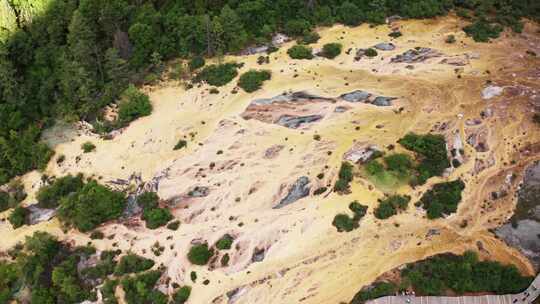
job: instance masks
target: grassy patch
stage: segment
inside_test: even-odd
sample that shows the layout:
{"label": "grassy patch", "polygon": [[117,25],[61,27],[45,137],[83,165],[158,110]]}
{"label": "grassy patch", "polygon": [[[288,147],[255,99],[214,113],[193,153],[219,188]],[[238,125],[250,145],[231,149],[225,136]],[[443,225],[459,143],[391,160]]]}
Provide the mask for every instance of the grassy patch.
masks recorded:
{"label": "grassy patch", "polygon": [[82,149],[84,153],[89,153],[95,151],[96,147],[92,142],[87,141],[81,145],[81,149]]}

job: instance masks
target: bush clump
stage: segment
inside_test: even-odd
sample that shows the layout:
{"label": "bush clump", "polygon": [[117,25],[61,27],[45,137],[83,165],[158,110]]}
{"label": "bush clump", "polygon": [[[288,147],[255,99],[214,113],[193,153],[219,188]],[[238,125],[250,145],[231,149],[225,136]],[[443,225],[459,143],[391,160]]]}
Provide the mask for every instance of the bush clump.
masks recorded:
{"label": "bush clump", "polygon": [[312,31],[305,34],[301,37],[298,42],[304,44],[311,44],[315,43],[320,39],[320,35],[316,32],[315,32]]}
{"label": "bush clump", "polygon": [[57,179],[51,184],[47,186],[41,187],[37,193],[36,197],[38,202],[39,207],[44,208],[56,208],[59,204],[60,200],[64,197],[72,193],[79,191],[84,185],[83,177],[81,173],[76,176],[68,175]]}
{"label": "bush clump", "polygon": [[28,209],[24,208],[25,207],[17,206],[11,213],[8,218],[9,223],[10,222],[14,229],[16,229],[26,224],[26,220],[29,213]]}
{"label": "bush clump", "polygon": [[302,45],[295,45],[287,50],[287,53],[291,59],[313,59],[312,48]]}
{"label": "bush clump", "polygon": [[91,180],[79,190],[64,197],[60,201],[60,206],[58,212],[59,219],[65,224],[76,227],[80,231],[85,232],[93,229],[104,222],[118,218],[122,213],[126,204],[126,199],[123,193],[111,190],[93,180]]}
{"label": "bush clump", "polygon": [[459,203],[462,197],[461,194],[466,185],[459,179],[454,181],[435,184],[432,189],[428,190],[421,198],[418,204],[423,206],[423,208],[427,210],[427,218],[432,219],[439,218],[452,213],[456,212]]}
{"label": "bush clump", "polygon": [[140,272],[145,271],[153,267],[155,263],[153,260],[142,257],[135,254],[130,253],[122,257],[119,262],[114,271],[115,275],[121,275]]}
{"label": "bush clump", "polygon": [[342,49],[342,45],[339,43],[329,43],[324,45],[322,50],[321,55],[322,56],[329,59],[333,59],[339,55],[341,54]]}
{"label": "bush clump", "polygon": [[381,219],[386,219],[396,214],[400,211],[406,210],[407,207],[410,200],[409,196],[393,195],[379,201],[379,206],[374,210],[374,214],[376,218]]}
{"label": "bush clump", "polygon": [[357,201],[354,201],[349,204],[349,208],[354,214],[352,218],[349,215],[341,213],[336,215],[333,220],[332,225],[336,227],[338,232],[349,232],[359,227],[359,222],[365,215],[367,211],[368,207],[361,204]]}
{"label": "bush clump", "polygon": [[193,80],[195,82],[200,82],[204,81],[210,85],[219,87],[225,85],[234,79],[238,74],[237,70],[239,65],[235,63],[226,63],[222,64],[214,65],[207,66],[198,73]]}
{"label": "bush clump", "polygon": [[178,229],[180,225],[180,221],[176,220],[177,221],[170,222],[166,227],[167,229],[175,231],[178,230]]}
{"label": "bush clump", "polygon": [[218,250],[226,250],[230,249],[234,240],[232,236],[228,234],[224,234],[217,242],[216,245],[215,245]]}
{"label": "bush clump", "polygon": [[122,94],[119,102],[118,103],[118,119],[117,123],[119,128],[125,126],[137,118],[150,115],[152,111],[152,105],[148,96],[140,91],[134,86],[130,85]]}
{"label": "bush clump", "polygon": [[350,185],[349,186],[350,183],[353,179],[353,167],[350,163],[346,162],[343,162],[340,168],[338,176],[338,180],[336,182],[334,186],[334,191],[339,192],[344,192],[348,190]]}
{"label": "bush clump", "polygon": [[173,301],[174,304],[181,304],[185,303],[189,299],[191,292],[191,287],[189,286],[184,286],[175,291],[172,297]]}
{"label": "bush clump", "polygon": [[138,196],[137,199],[137,204],[144,210],[148,210],[153,209],[158,207],[159,199],[159,197],[156,192],[148,191],[150,192],[145,192]]}
{"label": "bush clump", "polygon": [[397,142],[407,149],[415,152],[419,155],[420,163],[416,168],[417,174],[417,182],[420,184],[424,184],[431,176],[440,176],[446,168],[450,167],[450,163],[448,159],[445,140],[444,136],[431,134],[419,135],[413,133],[409,133]]}
{"label": "bush clump", "polygon": [[214,253],[213,250],[209,249],[207,244],[206,243],[204,244],[194,245],[190,250],[187,256],[189,261],[193,264],[198,265],[206,265]]}
{"label": "bush clump", "polygon": [[183,148],[187,147],[187,141],[182,139],[180,139],[174,147],[173,150],[179,150]]}
{"label": "bush clump", "polygon": [[194,71],[204,66],[205,64],[206,63],[204,58],[200,56],[195,56],[190,60],[188,64],[191,71]]}
{"label": "bush clump", "polygon": [[174,218],[168,208],[154,208],[147,210],[143,211],[142,219],[146,221],[146,227],[149,229],[156,229],[165,225]]}
{"label": "bush clump", "polygon": [[162,273],[156,270],[154,271],[150,271],[131,277],[127,277],[122,280],[122,285],[125,295],[125,300],[127,304],[139,304],[144,303],[165,304],[169,301],[166,295],[154,288]]}
{"label": "bush clump", "polygon": [[262,87],[263,82],[270,79],[271,75],[270,71],[265,70],[259,71],[251,70],[241,75],[238,82],[238,86],[242,88],[245,91],[249,93],[256,91]]}
{"label": "bush clump", "polygon": [[500,25],[496,24],[492,24],[484,19],[480,19],[475,22],[474,23],[463,28],[464,32],[469,36],[473,38],[474,41],[479,42],[487,42],[491,39],[495,39],[498,38],[503,29]]}
{"label": "bush clump", "polygon": [[369,57],[374,57],[378,55],[378,53],[375,49],[371,48],[369,48],[365,51],[365,55]]}

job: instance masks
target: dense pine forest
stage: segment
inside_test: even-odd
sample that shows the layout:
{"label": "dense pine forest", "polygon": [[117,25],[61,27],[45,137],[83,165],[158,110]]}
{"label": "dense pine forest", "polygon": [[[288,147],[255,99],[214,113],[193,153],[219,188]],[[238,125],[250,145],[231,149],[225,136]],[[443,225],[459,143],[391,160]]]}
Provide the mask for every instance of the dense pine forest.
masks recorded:
{"label": "dense pine forest", "polygon": [[521,18],[540,19],[540,1],[533,0],[260,0],[50,0],[42,10],[32,9],[31,0],[4,0],[3,7],[13,19],[14,25],[0,30],[0,185],[14,177],[33,169],[45,167],[53,152],[40,141],[41,131],[57,120],[75,121],[80,119],[92,122],[98,120],[103,107],[116,101],[130,84],[143,84],[150,73],[159,74],[165,61],[174,58],[209,57],[238,52],[247,46],[268,43],[275,32],[281,32],[291,36],[302,36],[310,33],[314,27],[342,23],[349,26],[355,26],[363,23],[382,24],[387,16],[398,15],[404,18],[429,18],[455,11],[457,15],[469,20],[471,25],[463,29],[476,40],[485,41],[496,37],[503,28],[508,27],[519,33],[522,28]]}

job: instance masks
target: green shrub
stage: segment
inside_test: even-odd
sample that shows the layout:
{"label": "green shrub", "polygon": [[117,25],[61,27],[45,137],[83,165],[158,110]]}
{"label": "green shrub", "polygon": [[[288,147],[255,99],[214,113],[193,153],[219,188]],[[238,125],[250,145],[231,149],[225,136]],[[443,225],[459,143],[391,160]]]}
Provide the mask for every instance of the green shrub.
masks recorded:
{"label": "green shrub", "polygon": [[170,230],[176,231],[176,229],[177,231],[180,225],[180,221],[176,220],[177,221],[170,222],[167,226],[166,228]]}
{"label": "green shrub", "polygon": [[151,192],[145,192],[138,196],[137,198],[137,202],[139,206],[145,210],[150,210],[158,207],[159,199],[159,197],[156,192],[149,191]]}
{"label": "green shrub", "polygon": [[101,288],[101,292],[103,299],[104,304],[117,304],[118,302],[115,295],[115,290],[119,283],[118,280],[111,280],[107,279]]}
{"label": "green shrub", "polygon": [[342,45],[339,43],[329,43],[324,45],[322,51],[321,55],[329,59],[333,59],[339,55],[341,53],[342,49]]}
{"label": "green shrub", "polygon": [[119,262],[114,271],[115,275],[121,275],[140,272],[145,271],[153,267],[155,263],[150,259],[148,259],[131,253],[122,257]]}
{"label": "green shrub", "polygon": [[206,63],[204,58],[200,56],[194,56],[189,62],[189,69],[192,71],[194,71],[204,66],[205,64]]}
{"label": "green shrub", "polygon": [[448,215],[448,214],[456,212],[458,204],[461,200],[461,195],[462,191],[465,187],[465,185],[460,179],[450,182],[445,182],[436,184],[421,197],[419,204],[423,206],[423,208],[427,210],[427,218],[432,219],[443,217],[444,214]]}
{"label": "green shrub", "polygon": [[496,24],[492,24],[485,20],[482,19],[475,22],[474,23],[463,28],[464,32],[469,36],[473,38],[474,41],[479,42],[488,42],[490,39],[494,39],[498,38],[503,29],[500,25]]}
{"label": "green shrub", "polygon": [[326,192],[327,191],[327,187],[321,187],[317,189],[312,193],[315,195],[320,195]]}
{"label": "green shrub", "polygon": [[140,91],[134,86],[130,85],[122,94],[119,102],[118,117],[118,123],[120,127],[128,124],[137,118],[150,115],[152,111],[152,105],[148,96]]}
{"label": "green shrub", "polygon": [[96,146],[91,142],[87,141],[81,145],[81,147],[84,153],[88,153],[93,152],[96,148]]}
{"label": "green shrub", "polygon": [[354,201],[349,204],[349,208],[354,214],[353,220],[358,221],[365,216],[366,212],[367,212],[368,206],[363,205],[358,202],[359,201]]}
{"label": "green shrub", "polygon": [[20,274],[16,264],[14,263],[9,263],[4,261],[0,261],[0,303],[10,303],[10,301],[18,289],[19,285],[19,278]]}
{"label": "green shrub", "polygon": [[351,26],[355,26],[361,23],[363,14],[360,8],[356,4],[346,1],[341,4],[341,6],[337,7],[337,11],[336,14],[339,21],[344,24]]}
{"label": "green shrub", "polygon": [[359,292],[357,292],[349,304],[363,304],[370,300],[375,299],[386,296],[393,295],[398,291],[398,286],[391,282],[377,282],[367,287],[362,288]]}
{"label": "green shrub", "polygon": [[154,288],[157,282],[162,275],[160,271],[149,271],[133,277],[127,277],[122,280],[122,288],[125,294],[125,300],[127,304],[142,304],[146,303],[159,304],[167,304],[168,301],[167,296]]}
{"label": "green shrub", "polygon": [[455,43],[456,41],[456,39],[454,35],[448,35],[445,40],[446,43],[451,44]]}
{"label": "green shrub", "polygon": [[286,21],[286,22],[284,26],[284,30],[287,35],[296,36],[297,36],[301,35],[310,30],[311,26],[309,22],[307,20],[303,19],[293,19]]}
{"label": "green shrub", "polygon": [[19,206],[14,209],[9,216],[8,219],[14,229],[16,229],[26,224],[26,219],[29,213],[29,212],[26,208]]}
{"label": "green shrub", "polygon": [[337,214],[334,218],[332,224],[332,225],[336,227],[338,232],[349,232],[353,230],[358,227],[358,223],[352,218],[349,215],[345,214]]}
{"label": "green shrub", "polygon": [[240,87],[245,91],[249,93],[253,92],[261,88],[264,81],[268,80],[272,77],[270,71],[265,70],[259,71],[254,70],[250,70],[240,76],[238,84],[239,88]]}
{"label": "green shrub", "polygon": [[378,53],[375,49],[371,48],[369,48],[365,51],[365,55],[369,57],[374,57],[378,55]]}
{"label": "green shrub", "polygon": [[402,36],[402,33],[399,31],[394,31],[389,34],[387,35],[393,38],[397,38]]}
{"label": "green shrub", "polygon": [[185,303],[189,299],[191,292],[191,287],[189,286],[184,286],[175,291],[172,297],[173,301],[174,304],[181,304]]}
{"label": "green shrub", "polygon": [[182,139],[181,138],[175,146],[174,146],[173,150],[177,150],[187,147],[187,141]]}
{"label": "green shrub", "polygon": [[406,209],[410,200],[409,196],[393,195],[379,201],[379,206],[374,210],[374,214],[376,218],[381,219],[386,219],[392,216],[397,214],[398,212]]}
{"label": "green shrub", "polygon": [[421,184],[425,183],[431,176],[440,176],[450,165],[447,155],[446,144],[444,136],[431,134],[419,135],[413,133],[409,133],[397,142],[407,149],[415,152],[420,155],[420,164],[416,167],[418,182]]}
{"label": "green shrub", "polygon": [[312,49],[309,47],[302,45],[295,45],[287,50],[287,54],[293,59],[311,59],[313,58]]}
{"label": "green shrub", "polygon": [[90,235],[90,239],[103,239],[104,237],[104,236],[103,232],[99,231],[93,231]]}
{"label": "green shrub", "polygon": [[225,85],[234,79],[238,74],[237,69],[239,66],[235,63],[227,63],[223,64],[206,66],[201,72],[199,72],[193,80],[195,82],[200,82],[204,81],[210,85],[219,87]]}
{"label": "green shrub", "polygon": [[189,261],[193,264],[198,265],[206,265],[211,257],[212,257],[214,253],[211,249],[209,249],[207,244],[200,244],[198,245],[194,245],[190,250],[187,256]]}
{"label": "green shrub", "polygon": [[305,34],[304,34],[300,40],[299,43],[305,44],[309,44],[318,43],[316,42],[320,39],[320,35],[316,32],[309,32]]}
{"label": "green shrub", "polygon": [[153,209],[148,209],[143,211],[142,219],[146,222],[147,229],[156,229],[165,225],[171,220],[174,219],[168,208],[155,208]]}
{"label": "green shrub", "polygon": [[228,253],[226,253],[226,254],[222,256],[221,261],[220,259],[221,266],[225,267],[228,266],[229,260],[230,262],[230,257]]}
{"label": "green shrub", "polygon": [[10,208],[11,197],[8,193],[4,191],[0,191],[0,212],[2,212]]}
{"label": "green shrub", "polygon": [[126,204],[126,199],[124,193],[113,191],[106,187],[98,184],[97,182],[92,180],[87,183],[78,191],[61,199],[58,214],[60,221],[67,225],[71,225],[83,232],[91,230],[104,222],[118,218],[122,213]]}
{"label": "green shrub", "polygon": [[41,208],[56,208],[62,198],[72,193],[79,191],[84,185],[82,173],[76,176],[68,175],[57,179],[50,185],[41,187],[37,193],[36,197],[38,204]]}
{"label": "green shrub", "polygon": [[228,234],[224,234],[217,242],[216,245],[215,245],[218,250],[226,250],[230,249],[232,244],[234,240],[232,236]]}
{"label": "green shrub", "polygon": [[367,163],[366,162],[365,169],[367,174],[370,175],[374,175],[372,176],[378,175],[384,173],[385,169],[383,165],[376,160],[372,160]]}
{"label": "green shrub", "polygon": [[402,176],[407,177],[410,173],[410,171],[413,167],[413,162],[410,156],[406,154],[399,153],[395,154],[392,154],[388,156],[384,157],[384,161],[388,170],[396,172],[398,176]]}
{"label": "green shrub", "polygon": [[346,162],[343,162],[340,168],[338,176],[338,180],[336,182],[334,187],[334,191],[339,192],[343,192],[349,189],[349,185],[350,183],[353,179],[353,167],[350,163]]}

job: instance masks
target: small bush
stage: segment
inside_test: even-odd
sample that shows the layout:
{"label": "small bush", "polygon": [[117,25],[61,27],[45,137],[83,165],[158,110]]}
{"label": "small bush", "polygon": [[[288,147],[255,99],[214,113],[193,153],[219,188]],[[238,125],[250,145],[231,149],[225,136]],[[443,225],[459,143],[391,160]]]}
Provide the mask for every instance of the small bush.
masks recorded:
{"label": "small bush", "polygon": [[225,85],[234,79],[238,74],[237,69],[239,66],[235,63],[226,63],[224,64],[206,66],[201,72],[200,71],[197,75],[193,80],[195,82],[199,82],[204,81],[210,85],[218,87]]}
{"label": "small bush", "polygon": [[178,229],[180,225],[180,221],[177,220],[172,222],[167,225],[167,229],[175,231],[178,230]]}
{"label": "small bush", "polygon": [[320,195],[326,192],[327,191],[327,187],[321,187],[317,189],[312,193],[315,195]]}
{"label": "small bush", "polygon": [[409,133],[397,142],[407,149],[415,152],[420,155],[420,164],[416,167],[418,182],[421,184],[425,183],[431,176],[440,176],[446,168],[450,167],[450,163],[448,159],[445,140],[444,136],[431,134],[419,135],[413,133]]}
{"label": "small bush", "polygon": [[122,288],[125,294],[125,300],[127,304],[153,303],[156,304],[164,304],[168,302],[167,296],[154,288],[162,273],[159,271],[149,271],[132,277],[127,277],[122,280]]}
{"label": "small bush", "polygon": [[184,286],[175,291],[172,297],[173,299],[173,303],[176,304],[182,304],[186,302],[189,298],[191,293],[191,287],[189,286]]}
{"label": "small bush", "polygon": [[455,43],[456,41],[456,39],[454,35],[448,35],[445,40],[446,43],[451,44]]}
{"label": "small bush", "polygon": [[334,187],[334,191],[339,192],[343,192],[349,189],[349,185],[350,183],[353,179],[353,172],[352,174],[353,167],[350,163],[346,162],[343,162],[340,168],[339,174],[338,175],[338,179],[335,184]]}
{"label": "small bush", "polygon": [[130,85],[122,94],[119,102],[118,117],[118,121],[117,123],[119,127],[125,126],[137,118],[150,115],[152,111],[152,105],[148,96],[140,91],[134,86]]}
{"label": "small bush", "polygon": [[218,240],[216,244],[216,248],[219,250],[226,250],[230,249],[232,244],[234,240],[232,236],[228,234],[225,234]]}
{"label": "small bush", "polygon": [[205,64],[206,63],[204,58],[200,56],[194,56],[189,62],[189,69],[192,71],[194,71],[204,66]]}
{"label": "small bush", "polygon": [[230,262],[230,257],[228,253],[224,254],[220,260],[221,266],[224,267],[228,266],[229,260]]}
{"label": "small bush", "polygon": [[145,271],[153,267],[155,263],[151,260],[131,253],[122,257],[119,262],[115,269],[114,273],[117,275],[121,275],[140,272]]}
{"label": "small bush", "polygon": [[312,44],[318,42],[319,38],[320,40],[320,36],[318,33],[314,32],[308,32],[307,34],[303,35],[301,39],[300,38],[299,43],[306,44]]}
{"label": "small bush", "polygon": [[29,212],[26,208],[19,206],[14,209],[9,216],[8,219],[14,229],[16,229],[26,224],[26,217],[28,216]]}
{"label": "small bush", "polygon": [[270,71],[263,70],[261,71],[250,70],[240,76],[238,84],[239,88],[240,87],[245,91],[249,93],[253,92],[261,88],[263,82],[270,79],[271,75]]}
{"label": "small bush", "polygon": [[395,31],[391,32],[388,36],[389,36],[393,38],[397,38],[402,36],[402,33],[399,31]]}
{"label": "small bush", "polygon": [[207,244],[200,244],[198,245],[194,245],[190,250],[188,254],[188,259],[192,264],[199,265],[206,265],[211,257],[213,256],[214,252],[210,249],[209,249]]}
{"label": "small bush", "polygon": [[293,59],[311,59],[313,58],[312,49],[309,47],[302,45],[295,45],[287,50],[287,54]]}
{"label": "small bush", "polygon": [[356,221],[358,221],[365,216],[366,212],[367,212],[368,206],[363,205],[361,204],[357,201],[354,201],[349,204],[349,208],[354,214],[354,218],[352,218]]}
{"label": "small bush", "polygon": [[369,48],[365,51],[365,55],[369,57],[374,57],[378,55],[378,53],[375,49],[371,48]]}
{"label": "small bush", "polygon": [[88,141],[82,144],[81,147],[84,153],[88,153],[93,152],[96,148],[96,147],[93,143]]}
{"label": "small bush", "polygon": [[156,229],[165,225],[170,221],[173,217],[168,208],[155,208],[153,209],[143,211],[143,216],[141,217],[145,220],[147,229]]}
{"label": "small bush", "polygon": [[182,139],[180,139],[174,147],[173,150],[177,150],[187,147],[187,141]]}
{"label": "small bush", "polygon": [[7,192],[3,191],[0,191],[0,212],[2,212],[10,208],[11,197],[10,196]]}
{"label": "small bush", "polygon": [[394,195],[379,201],[379,206],[374,210],[374,214],[376,218],[381,219],[386,219],[396,214],[400,211],[406,209],[410,200],[409,196]]}
{"label": "small bush", "polygon": [[324,45],[322,51],[321,55],[326,58],[330,59],[334,59],[336,57],[341,54],[342,49],[342,45],[339,43],[329,43]]}
{"label": "small bush", "polygon": [[137,197],[137,202],[139,206],[145,210],[150,210],[158,207],[159,200],[159,196],[154,192],[145,192],[143,193]]}
{"label": "small bush", "polygon": [[358,227],[358,223],[352,218],[349,215],[345,214],[337,214],[334,218],[332,225],[336,227],[338,232],[349,232],[353,230]]}
{"label": "small bush", "polygon": [[99,231],[93,231],[90,235],[90,239],[94,239],[92,240],[98,239],[100,240],[104,238],[104,236],[103,232]]}

